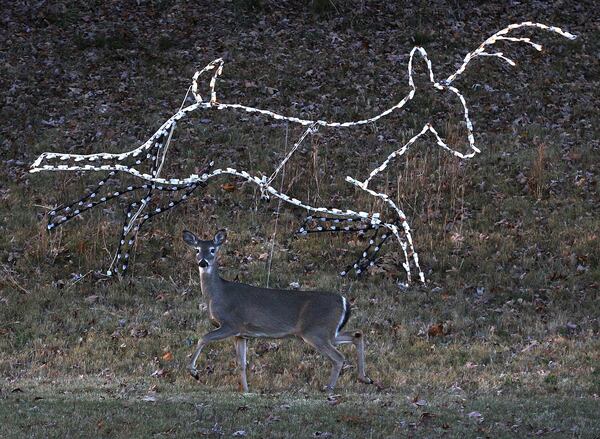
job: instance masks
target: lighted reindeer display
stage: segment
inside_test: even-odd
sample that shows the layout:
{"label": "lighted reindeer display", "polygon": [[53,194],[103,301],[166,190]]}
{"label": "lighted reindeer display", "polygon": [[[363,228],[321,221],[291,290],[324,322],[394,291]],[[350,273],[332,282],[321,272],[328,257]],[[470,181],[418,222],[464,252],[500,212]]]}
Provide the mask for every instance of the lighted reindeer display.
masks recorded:
{"label": "lighted reindeer display", "polygon": [[[133,150],[121,153],[101,153],[85,155],[45,152],[32,164],[31,172],[50,171],[108,171],[109,175],[98,183],[96,189],[79,200],[51,211],[48,226],[49,230],[98,205],[131,192],[144,191],[144,195],[129,204],[117,251],[108,273],[123,272],[128,268],[129,252],[137,233],[145,221],[174,207],[188,198],[196,188],[206,185],[210,179],[224,175],[232,175],[257,185],[265,197],[273,196],[302,209],[318,217],[317,227],[301,227],[300,233],[378,229],[386,230],[376,243],[373,239],[357,262],[341,273],[345,274],[353,267],[358,273],[372,264],[377,252],[389,237],[396,237],[405,256],[403,265],[410,283],[413,268],[417,272],[420,280],[425,281],[412,240],[411,230],[404,213],[389,196],[370,187],[371,180],[386,169],[394,159],[405,154],[418,139],[428,133],[432,134],[441,148],[462,159],[469,159],[481,151],[475,146],[472,123],[464,96],[453,84],[473,59],[480,57],[496,57],[514,66],[516,64],[500,52],[488,52],[499,41],[526,43],[538,50],[543,48],[526,37],[513,37],[508,34],[518,28],[536,28],[556,33],[569,39],[576,39],[574,35],[559,28],[531,22],[510,25],[489,37],[475,50],[467,54],[458,70],[443,80],[436,81],[430,60],[422,47],[413,47],[408,61],[409,93],[395,105],[370,118],[356,121],[342,122],[303,119],[235,103],[218,102],[215,87],[217,78],[223,71],[223,59],[216,59],[195,74],[190,88],[196,102],[180,109],[161,126],[145,143]],[[468,153],[462,153],[452,148],[439,135],[431,121],[427,122],[420,131],[398,150],[392,152],[363,180],[347,175],[346,181],[370,195],[383,201],[398,217],[391,222],[382,221],[381,212],[366,212],[345,208],[312,206],[307,202],[289,196],[274,188],[271,183],[308,135],[321,127],[350,128],[372,123],[402,108],[415,97],[416,89],[413,76],[413,61],[417,53],[425,60],[431,85],[437,92],[453,94],[461,102],[469,147]],[[208,167],[199,175],[193,174],[183,178],[164,178],[161,173],[171,138],[178,121],[196,110],[216,110],[243,111],[303,126],[307,128],[269,178],[248,171],[231,168],[215,169]],[[106,182],[118,172],[126,173],[143,180],[143,184],[100,195]],[[179,198],[172,198],[169,203],[150,209],[149,205],[156,193],[165,191],[175,194],[184,192]],[[210,83],[210,101],[204,101],[198,90],[198,79],[207,72],[212,72]],[[141,170],[149,161],[150,165],[146,172]],[[348,223],[358,222],[362,225],[357,227]]]}

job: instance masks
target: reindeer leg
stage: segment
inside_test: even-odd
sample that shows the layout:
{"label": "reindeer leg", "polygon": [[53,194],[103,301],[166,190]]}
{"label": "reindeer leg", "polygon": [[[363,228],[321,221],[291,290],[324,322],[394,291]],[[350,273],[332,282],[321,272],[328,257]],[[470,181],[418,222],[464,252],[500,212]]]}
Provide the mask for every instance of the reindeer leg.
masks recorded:
{"label": "reindeer leg", "polygon": [[188,367],[189,373],[197,380],[199,379],[199,375],[198,371],[195,366],[198,358],[204,346],[211,342],[221,340],[232,336],[236,334],[236,331],[231,328],[222,326],[204,335],[199,341],[196,350]]}
{"label": "reindeer leg", "polygon": [[335,340],[335,344],[353,343],[357,350],[358,358],[358,380],[363,383],[370,384],[374,382],[365,374],[365,366],[364,337],[362,333],[358,331],[353,332],[344,332],[338,335]]}
{"label": "reindeer leg", "polygon": [[241,385],[243,392],[248,393],[248,388],[246,372],[246,358],[247,344],[246,339],[242,337],[236,336],[235,339],[235,344],[238,362],[241,370]]}

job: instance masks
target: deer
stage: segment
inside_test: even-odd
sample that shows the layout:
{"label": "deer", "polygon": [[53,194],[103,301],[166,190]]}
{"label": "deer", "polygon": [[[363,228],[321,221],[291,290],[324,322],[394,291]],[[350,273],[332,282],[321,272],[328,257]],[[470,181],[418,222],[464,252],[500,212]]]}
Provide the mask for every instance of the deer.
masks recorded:
{"label": "deer", "polygon": [[345,297],[337,293],[318,291],[301,291],[263,288],[242,283],[227,281],[219,276],[218,254],[227,237],[226,230],[219,230],[211,240],[201,240],[191,232],[186,230],[182,232],[184,242],[195,249],[197,263],[199,268],[201,292],[207,301],[209,320],[217,328],[202,336],[188,366],[188,370],[192,377],[198,380],[199,376],[196,363],[203,349],[207,344],[233,337],[239,367],[241,371],[240,382],[242,391],[248,393],[246,370],[247,339],[252,338],[271,338],[278,339],[292,337],[299,338],[322,354],[331,361],[332,367],[328,384],[322,389],[332,394],[346,358],[335,346],[350,343],[356,347],[358,355],[358,381],[371,385],[373,381],[365,374],[365,341],[361,331],[342,331],[349,319],[351,312],[350,304]]}

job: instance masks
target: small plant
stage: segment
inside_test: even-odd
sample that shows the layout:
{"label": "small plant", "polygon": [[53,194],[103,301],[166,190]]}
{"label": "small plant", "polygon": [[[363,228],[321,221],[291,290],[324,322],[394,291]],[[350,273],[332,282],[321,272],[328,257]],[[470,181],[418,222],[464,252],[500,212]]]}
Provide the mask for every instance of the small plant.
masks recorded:
{"label": "small plant", "polygon": [[537,146],[536,153],[527,182],[529,188],[532,194],[539,200],[543,197],[546,189],[546,143],[540,142]]}

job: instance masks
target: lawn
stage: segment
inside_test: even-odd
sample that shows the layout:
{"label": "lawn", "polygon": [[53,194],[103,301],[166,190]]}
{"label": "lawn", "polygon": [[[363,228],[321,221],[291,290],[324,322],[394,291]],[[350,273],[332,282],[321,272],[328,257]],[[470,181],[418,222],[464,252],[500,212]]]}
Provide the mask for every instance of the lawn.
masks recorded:
{"label": "lawn", "polygon": [[[4,9],[0,71],[2,93],[0,156],[0,437],[441,437],[600,437],[600,258],[598,109],[600,30],[593,3],[414,2],[404,7],[397,2],[236,0],[209,2],[146,1],[134,2],[13,2]],[[513,67],[492,56],[475,60],[454,84],[466,97],[480,154],[461,161],[436,145],[433,136],[425,136],[372,182],[405,211],[426,283],[407,282],[399,243],[388,241],[366,275],[337,276],[364,250],[369,240],[356,234],[295,235],[307,212],[276,200],[262,201],[257,187],[227,175],[196,191],[188,201],[145,224],[133,248],[129,273],[109,279],[99,274],[114,257],[128,197],[93,208],[49,233],[46,226],[50,210],[87,192],[106,173],[62,172],[28,173],[29,165],[44,151],[84,154],[128,151],[140,145],[179,108],[194,72],[220,56],[226,63],[216,88],[219,101],[244,104],[304,118],[344,121],[370,117],[397,103],[408,92],[407,57],[414,44],[426,48],[438,80],[456,71],[464,55],[505,25],[526,20],[556,25],[579,36],[574,42],[542,30],[522,30],[515,34],[544,45],[542,53],[517,42],[499,42],[497,49],[518,63]],[[262,286],[341,291],[354,309],[347,328],[363,330],[367,346],[367,371],[374,385],[357,383],[354,348],[341,347],[348,360],[333,396],[322,392],[331,365],[308,346],[296,340],[250,340],[247,365],[250,394],[240,394],[233,342],[211,344],[199,359],[200,381],[193,380],[185,370],[199,336],[211,329],[193,254],[180,237],[185,228],[207,238],[223,227],[229,232],[220,260],[223,277]],[[453,148],[468,151],[461,105],[454,99],[442,99],[429,84],[424,61],[415,61],[416,97],[402,111],[352,130],[324,128],[309,136],[274,180],[275,187],[317,206],[333,206],[394,216],[383,204],[345,182],[346,175],[364,177],[430,121]],[[304,128],[245,113],[207,109],[180,123],[173,137],[163,175],[182,177],[199,172],[209,161],[270,176]],[[139,183],[135,178],[118,175],[106,182],[109,189]]]}

